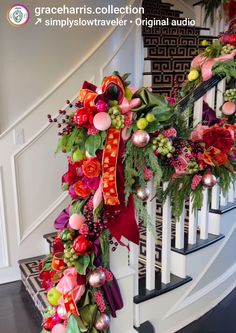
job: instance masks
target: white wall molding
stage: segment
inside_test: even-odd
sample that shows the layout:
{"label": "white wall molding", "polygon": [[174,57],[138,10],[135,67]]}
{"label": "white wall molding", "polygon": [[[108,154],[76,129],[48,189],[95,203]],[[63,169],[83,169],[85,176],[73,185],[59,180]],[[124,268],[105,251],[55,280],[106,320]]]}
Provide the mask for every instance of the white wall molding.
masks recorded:
{"label": "white wall molding", "polygon": [[0,167],[0,249],[1,247],[0,254],[1,254],[0,261],[0,268],[1,268],[9,267],[9,263],[8,244],[7,235],[6,224],[5,205],[4,195],[3,176],[3,170],[1,165]]}
{"label": "white wall molding", "polygon": [[[5,136],[11,131],[20,123],[32,113],[41,105],[53,95],[55,91],[56,91],[78,71],[93,55],[106,41],[114,32],[114,31],[118,29],[118,27],[114,26],[105,35],[86,55],[82,60],[81,60],[58,82],[43,96],[27,110],[12,124],[2,133],[0,135],[0,140]],[[131,5],[132,6],[135,4],[136,0],[130,0],[127,5]],[[120,19],[124,19],[127,14],[120,15]]]}
{"label": "white wall molding", "polygon": [[45,222],[50,215],[65,201],[68,196],[68,194],[67,192],[63,192],[45,211],[33,222],[31,226],[25,229],[20,236],[19,244],[20,244],[36,230],[41,224]]}
{"label": "white wall molding", "polygon": [[37,219],[31,223],[30,227],[29,227],[24,230],[23,225],[21,207],[20,197],[19,178],[20,177],[18,168],[17,159],[28,149],[44,135],[48,130],[52,126],[48,124],[42,129],[28,142],[25,145],[18,149],[18,151],[11,156],[11,161],[13,181],[13,186],[15,209],[17,234],[18,246],[29,236],[49,217],[62,203],[66,198],[68,194],[64,192],[53,202],[49,205],[45,211],[43,211]]}
{"label": "white wall molding", "polygon": [[107,61],[101,66],[100,71],[100,80],[101,82],[104,76],[104,71],[107,66],[108,66],[118,53],[127,40],[130,35],[135,27],[135,24],[133,23],[126,34],[125,35],[122,41],[116,49],[114,53],[113,53],[111,57],[109,57]]}

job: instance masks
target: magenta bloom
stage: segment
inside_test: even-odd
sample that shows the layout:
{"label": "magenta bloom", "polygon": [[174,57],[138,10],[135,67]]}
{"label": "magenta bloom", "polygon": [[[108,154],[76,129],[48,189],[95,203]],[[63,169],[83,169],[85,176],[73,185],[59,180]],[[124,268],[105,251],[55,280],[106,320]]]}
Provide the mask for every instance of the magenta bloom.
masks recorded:
{"label": "magenta bloom", "polygon": [[93,190],[97,190],[98,186],[99,188],[100,177],[96,177],[92,178],[83,177],[83,179],[82,179],[85,186],[90,189]]}

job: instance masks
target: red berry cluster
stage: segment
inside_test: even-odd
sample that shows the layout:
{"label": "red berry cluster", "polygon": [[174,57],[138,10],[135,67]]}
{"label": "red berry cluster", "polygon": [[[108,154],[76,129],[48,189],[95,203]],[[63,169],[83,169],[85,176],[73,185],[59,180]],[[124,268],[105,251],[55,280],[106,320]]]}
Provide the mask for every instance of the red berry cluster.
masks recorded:
{"label": "red berry cluster", "polygon": [[[74,125],[73,120],[73,116],[71,116],[67,114],[67,110],[59,110],[58,112],[58,116],[54,118],[53,119],[51,114],[49,114],[47,115],[49,123],[57,123],[57,127],[60,129],[58,133],[59,136],[68,135],[70,134],[73,129]],[[67,99],[66,103],[68,106],[70,108],[74,107],[74,105],[68,100]],[[77,107],[81,104],[80,103],[76,103],[75,102],[75,107]]]}
{"label": "red berry cluster", "polygon": [[95,221],[94,222],[93,207],[89,201],[84,207],[84,212],[83,212],[86,219],[86,222],[88,226],[88,232],[87,236],[90,238],[95,239],[93,238],[98,238],[100,235],[107,227],[106,225],[107,221],[106,219],[99,218]]}

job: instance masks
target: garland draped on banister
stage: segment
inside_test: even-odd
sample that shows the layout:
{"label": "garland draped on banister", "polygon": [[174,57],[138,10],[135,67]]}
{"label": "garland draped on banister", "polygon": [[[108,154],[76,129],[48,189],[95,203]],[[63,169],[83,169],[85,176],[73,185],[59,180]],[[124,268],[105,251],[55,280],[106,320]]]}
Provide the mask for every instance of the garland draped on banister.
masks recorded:
{"label": "garland draped on banister", "polygon": [[[108,332],[110,320],[123,305],[122,297],[115,277],[109,267],[109,249],[111,243],[113,252],[119,244],[128,247],[128,240],[139,245],[139,233],[136,219],[150,225],[145,203],[150,195],[147,184],[151,179],[156,187],[156,196],[163,202],[168,195],[171,199],[175,218],[180,216],[186,199],[192,196],[194,208],[201,208],[203,188],[210,189],[218,182],[225,193],[234,177],[234,166],[236,162],[236,132],[235,115],[236,89],[231,89],[225,92],[225,102],[222,108],[222,117],[217,118],[214,111],[205,102],[202,123],[191,129],[192,116],[189,104],[188,112],[179,112],[178,101],[205,80],[216,74],[228,79],[236,77],[235,45],[224,44],[221,38],[221,43],[217,42],[209,46],[205,40],[206,50],[194,59],[188,79],[179,92],[177,100],[155,95],[148,88],[129,87],[128,74],[121,76],[117,72],[105,78],[99,87],[85,81],[74,104],[67,100],[68,108],[59,111],[59,115],[54,119],[48,114],[49,121],[57,124],[60,138],[57,151],[67,154],[68,170],[62,177],[63,190],[67,191],[72,200],[68,207],[62,211],[55,222],[55,227],[58,231],[51,254],[40,265],[42,285],[47,291],[48,302],[51,304],[44,313],[43,332],[49,331],[53,333]],[[163,193],[159,184],[164,181],[168,181],[168,186]]]}

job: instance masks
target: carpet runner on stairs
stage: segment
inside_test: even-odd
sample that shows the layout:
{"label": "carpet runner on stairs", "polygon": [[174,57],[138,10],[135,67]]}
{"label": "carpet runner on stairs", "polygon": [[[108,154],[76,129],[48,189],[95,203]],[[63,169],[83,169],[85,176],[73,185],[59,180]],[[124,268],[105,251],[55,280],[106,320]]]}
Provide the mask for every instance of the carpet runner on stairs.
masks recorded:
{"label": "carpet runner on stairs", "polygon": [[[210,42],[216,38],[216,37],[201,34],[200,32],[210,30],[206,28],[189,26],[156,26],[150,27],[146,25],[142,27],[142,31],[144,46],[147,50],[147,56],[145,57],[145,61],[150,61],[150,71],[145,71],[143,74],[151,77],[151,85],[153,92],[160,94],[171,96],[173,95],[173,88],[175,82],[182,83],[186,78],[191,66],[191,61],[201,47],[201,43],[204,39]],[[182,12],[173,9],[173,5],[164,3],[160,1],[148,0],[144,0],[143,5],[145,12],[142,19],[165,19],[168,17],[183,20]]]}

